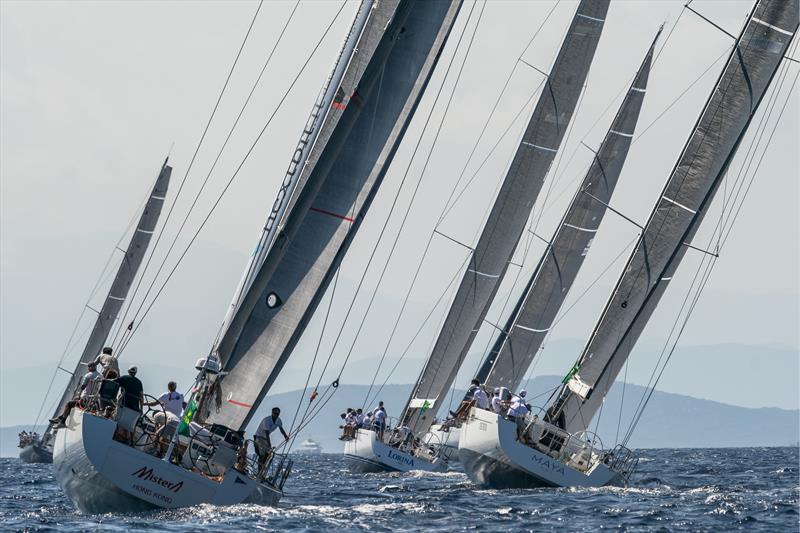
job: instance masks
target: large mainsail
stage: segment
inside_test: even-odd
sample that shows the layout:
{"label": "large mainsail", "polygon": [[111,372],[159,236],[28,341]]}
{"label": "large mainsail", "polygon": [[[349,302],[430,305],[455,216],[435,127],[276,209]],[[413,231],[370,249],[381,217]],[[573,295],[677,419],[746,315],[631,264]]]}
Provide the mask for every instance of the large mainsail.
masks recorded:
{"label": "large mainsail", "polygon": [[228,375],[221,376],[215,385],[216,409],[208,400],[203,405],[208,420],[234,428],[244,428],[296,345],[366,214],[422,95],[460,8],[461,1],[383,0],[375,3],[365,2],[371,9],[350,55],[339,59],[348,63],[298,180],[298,184],[274,237],[259,264],[247,266],[254,271],[214,350]]}
{"label": "large mainsail", "polygon": [[72,398],[85,371],[85,364],[95,359],[103,347],[123,305],[143,259],[157,224],[168,189],[172,168],[167,164],[168,158],[163,164],[137,225],[105,300],[99,312],[89,338],[53,416],[61,414],[66,403]]}
{"label": "large mainsail", "polygon": [[424,432],[431,426],[442,399],[453,382],[498,289],[549,169],[564,137],[588,73],[602,31],[610,0],[582,0],[574,17],[500,190],[436,342],[405,409],[401,422],[416,432]]}
{"label": "large mainsail", "polygon": [[659,29],[588,171],[520,298],[476,376],[483,383],[491,387],[505,387],[516,391],[553,323],[586,257],[604,216],[627,157],[644,99],[656,42],[661,32]]}
{"label": "large mainsail", "polygon": [[706,212],[750,123],[798,27],[798,0],[765,0],[757,3],[736,43],[723,71],[659,198],[640,238],[587,345],[570,377],[550,411],[552,418],[571,432],[585,430],[613,383],[682,259]]}

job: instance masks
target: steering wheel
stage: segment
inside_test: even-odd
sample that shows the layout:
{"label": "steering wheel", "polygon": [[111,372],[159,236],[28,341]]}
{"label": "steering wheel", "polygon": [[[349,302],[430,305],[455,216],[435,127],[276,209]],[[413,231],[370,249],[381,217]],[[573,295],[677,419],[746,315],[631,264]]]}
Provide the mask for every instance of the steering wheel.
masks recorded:
{"label": "steering wheel", "polygon": [[[162,405],[155,397],[144,394],[143,411],[136,425],[142,428],[141,434],[137,437],[134,443],[134,447],[148,447],[158,443],[162,433],[167,425],[168,419],[167,415]],[[163,419],[163,424],[159,427],[157,421]],[[153,431],[149,431],[149,427],[154,427]],[[146,405],[151,403],[154,405]]]}
{"label": "steering wheel", "polygon": [[215,440],[206,435],[202,435],[198,432],[190,437],[187,451],[191,465],[207,475],[212,476],[220,476],[224,471],[208,460],[213,457],[218,449]]}

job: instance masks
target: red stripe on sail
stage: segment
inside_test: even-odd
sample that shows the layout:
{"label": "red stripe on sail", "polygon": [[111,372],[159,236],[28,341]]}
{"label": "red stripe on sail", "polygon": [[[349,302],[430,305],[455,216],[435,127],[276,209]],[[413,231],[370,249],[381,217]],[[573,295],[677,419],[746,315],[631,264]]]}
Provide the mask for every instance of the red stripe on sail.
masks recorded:
{"label": "red stripe on sail", "polygon": [[253,407],[252,405],[241,402],[236,401],[232,399],[230,399],[226,400],[230,403],[240,407],[248,408],[252,408]]}
{"label": "red stripe on sail", "polygon": [[344,220],[350,222],[354,222],[354,219],[349,217],[345,216],[332,212],[317,208],[311,206],[310,210]]}

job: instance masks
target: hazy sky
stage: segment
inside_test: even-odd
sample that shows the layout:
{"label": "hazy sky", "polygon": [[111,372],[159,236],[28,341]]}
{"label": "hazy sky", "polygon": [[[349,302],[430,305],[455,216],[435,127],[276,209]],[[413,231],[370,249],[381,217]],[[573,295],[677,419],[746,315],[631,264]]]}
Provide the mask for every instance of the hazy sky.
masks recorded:
{"label": "hazy sky", "polygon": [[[255,2],[4,2],[0,6],[0,364],[5,368],[32,368],[30,389],[42,391],[102,267],[145,195],[170,147],[173,175],[170,202],[186,172],[195,147],[257,6]],[[378,356],[429,236],[507,77],[514,70],[511,82],[462,180],[474,179],[438,229],[463,242],[473,242],[530,110],[515,122],[513,118],[540,86],[543,76],[516,59],[539,27],[543,27],[523,56],[525,61],[547,71],[577,3],[562,0],[544,23],[555,2],[489,2],[485,7],[470,55],[391,265],[367,324],[369,343],[355,345],[355,361]],[[613,1],[577,117],[536,207],[536,232],[549,236],[592,157],[581,141],[596,148],[660,23],[667,24],[661,43],[672,33],[653,70],[637,134],[645,133],[634,144],[612,204],[631,218],[644,222],[721,68],[731,39],[682,8],[683,1]],[[189,366],[210,347],[247,255],[253,246],[306,119],[357,5],[350,1],[281,108],[124,356],[140,365]],[[796,87],[685,340],[694,344],[741,343],[798,347],[798,101]],[[226,183],[341,4],[333,1],[303,1],[211,178],[175,250],[180,251]],[[326,357],[405,171],[411,165],[395,212],[333,361],[342,361],[360,319],[433,139],[434,127],[425,132],[417,158],[409,160],[436,91],[429,89],[342,271],[342,282],[321,350]],[[158,264],[223,141],[295,2],[265,2],[153,262]],[[437,236],[390,354],[398,357],[465,258],[465,249]],[[573,302],[636,236],[636,227],[609,213],[568,302]],[[553,339],[585,339],[622,266],[617,261],[555,330]],[[661,343],[700,257],[689,253],[642,342]],[[696,0],[692,6],[736,34],[752,4],[748,1]],[[530,247],[517,285],[514,271],[507,279],[488,319],[503,320],[506,295],[517,292],[543,248],[536,242]],[[473,3],[466,2],[429,88],[437,89]],[[445,308],[439,306],[409,354],[418,361],[426,356]],[[301,368],[312,356],[321,328],[315,319],[290,364]],[[776,372],[766,360],[760,367],[741,371],[741,383],[716,384],[712,387],[747,386],[747,372]],[[544,353],[557,370],[577,355]],[[486,326],[474,347],[477,358],[493,331]],[[470,36],[483,3],[477,3],[467,30]],[[665,114],[664,109],[709,69]],[[481,161],[499,139],[499,145],[476,174]],[[0,424],[10,398],[1,396]],[[701,231],[694,243],[703,246],[708,234]],[[437,106],[432,124],[438,125],[443,107]],[[368,380],[377,370],[372,367],[361,369]],[[706,222],[719,216],[719,200]],[[445,80],[445,94],[449,94],[454,75]],[[71,367],[81,345],[67,358]],[[789,82],[799,68],[789,66]]]}

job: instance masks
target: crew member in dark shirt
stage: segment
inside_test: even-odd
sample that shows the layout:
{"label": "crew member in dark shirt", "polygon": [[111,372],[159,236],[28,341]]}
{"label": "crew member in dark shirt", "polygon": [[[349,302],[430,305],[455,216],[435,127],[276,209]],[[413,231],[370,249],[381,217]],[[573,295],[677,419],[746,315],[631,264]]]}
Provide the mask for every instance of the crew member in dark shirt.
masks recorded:
{"label": "crew member in dark shirt", "polygon": [[141,412],[143,401],[143,386],[141,381],[135,377],[138,369],[135,365],[128,368],[128,375],[119,377],[115,380],[123,390],[122,402],[122,406]]}
{"label": "crew member in dark shirt", "polygon": [[[128,368],[128,375],[119,377],[114,380],[122,388],[122,395],[119,406],[127,408],[135,411],[141,413],[144,401],[143,394],[143,386],[141,381],[135,377],[138,369],[135,365]],[[134,434],[126,428],[118,427],[120,433],[119,437],[130,445],[134,445]]]}

